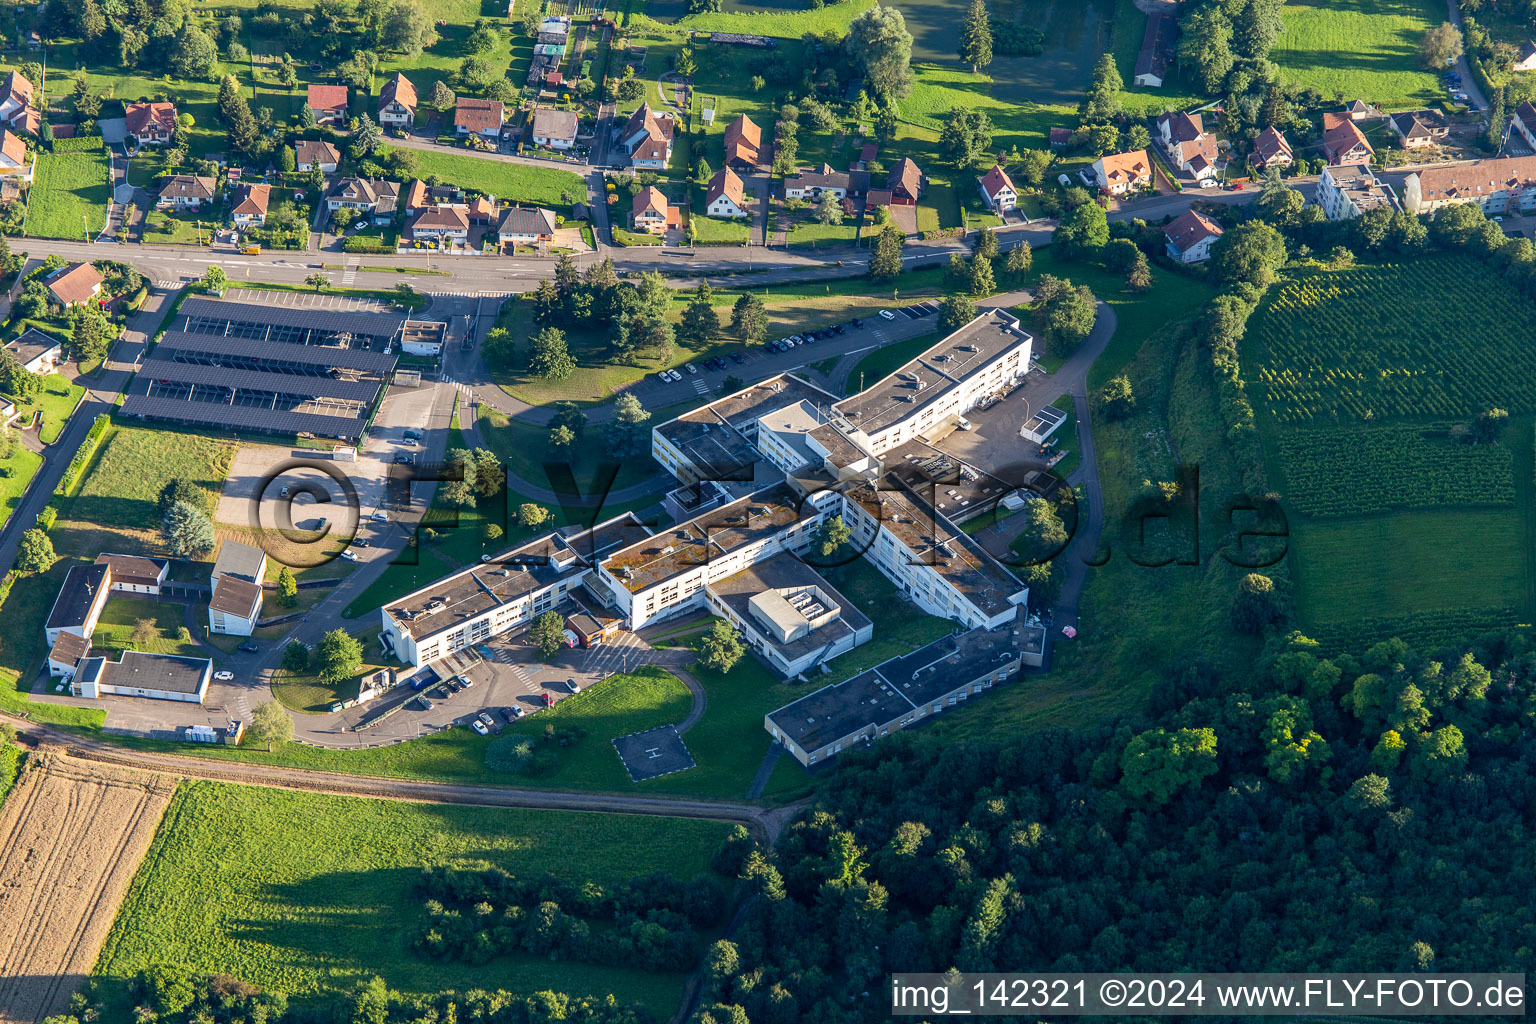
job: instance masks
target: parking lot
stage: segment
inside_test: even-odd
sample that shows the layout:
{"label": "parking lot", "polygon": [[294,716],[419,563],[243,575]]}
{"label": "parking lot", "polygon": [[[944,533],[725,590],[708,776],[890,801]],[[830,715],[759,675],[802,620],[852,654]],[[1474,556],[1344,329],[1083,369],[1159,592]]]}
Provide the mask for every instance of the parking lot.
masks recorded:
{"label": "parking lot", "polygon": [[[600,684],[611,675],[655,663],[662,655],[632,633],[622,632],[596,648],[564,648],[547,663],[541,662],[526,639],[526,630],[518,630],[461,651],[432,667],[451,674],[455,686],[441,679],[417,691],[405,684],[368,704],[328,716],[339,741],[344,734],[355,735],[360,745],[384,744],[455,726],[469,728],[479,713],[488,712],[495,722],[493,730],[499,732],[520,710],[523,716],[532,715],[572,695],[571,681],[579,692]],[[461,678],[470,682],[466,688],[457,683]],[[402,670],[402,678],[412,678],[408,670]]]}

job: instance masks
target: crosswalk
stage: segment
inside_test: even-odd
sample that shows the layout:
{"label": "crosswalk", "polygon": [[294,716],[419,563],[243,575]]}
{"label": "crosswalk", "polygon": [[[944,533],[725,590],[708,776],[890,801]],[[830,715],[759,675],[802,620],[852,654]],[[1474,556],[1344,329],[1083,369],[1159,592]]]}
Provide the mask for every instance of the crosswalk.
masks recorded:
{"label": "crosswalk", "polygon": [[162,279],[155,282],[155,287],[166,290],[176,290],[181,288],[185,283],[185,279]]}
{"label": "crosswalk", "polygon": [[[451,299],[455,298],[470,299],[483,299],[487,298],[500,299],[505,299],[509,297],[507,292],[495,289],[462,291],[441,291],[430,289],[424,289],[435,299]],[[494,310],[487,310],[487,314]]]}
{"label": "crosswalk", "polygon": [[345,263],[343,274],[341,281],[342,286],[351,286],[355,281],[360,261],[359,257],[349,257]]}
{"label": "crosswalk", "polygon": [[691,383],[695,391],[701,396],[706,396],[710,394],[710,389],[703,379],[699,378],[695,378]]}
{"label": "crosswalk", "polygon": [[588,650],[581,669],[590,673],[605,675],[616,672],[627,672],[656,661],[659,655],[636,635],[628,632],[620,632],[604,643]]}

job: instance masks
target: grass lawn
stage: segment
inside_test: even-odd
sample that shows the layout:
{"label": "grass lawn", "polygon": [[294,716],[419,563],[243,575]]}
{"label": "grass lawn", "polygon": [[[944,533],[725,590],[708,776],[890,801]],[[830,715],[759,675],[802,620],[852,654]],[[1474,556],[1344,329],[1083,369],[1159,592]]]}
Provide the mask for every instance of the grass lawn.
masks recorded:
{"label": "grass lawn", "polygon": [[218,223],[207,213],[175,213],[158,209],[146,211],[144,225],[144,241],[152,243],[198,245],[211,243],[212,232]]}
{"label": "grass lawn", "polygon": [[73,412],[85,395],[85,388],[57,373],[44,377],[42,390],[31,402],[16,402],[18,413],[22,422],[29,421],[35,410],[43,415],[38,437],[45,445],[56,441]]}
{"label": "grass lawn", "polygon": [[[333,687],[321,681],[316,675],[308,673],[296,674],[280,668],[274,674],[272,687],[274,695],[285,706],[300,713],[317,714],[328,712],[330,705],[337,700],[355,699],[358,691],[357,679],[387,666],[381,655],[378,640],[379,627],[353,633],[362,645],[363,659],[358,671],[340,685]],[[329,590],[300,590],[301,603],[306,595],[328,596]],[[271,601],[263,608],[267,615],[289,611],[276,607],[276,601]],[[400,664],[392,659],[387,664],[394,665]],[[285,632],[290,626],[279,627]]]}
{"label": "grass lawn", "polygon": [[746,245],[751,234],[750,221],[743,219],[721,219],[700,215],[690,217],[690,223],[696,233],[696,242],[701,245]]}
{"label": "grass lawn", "polygon": [[108,600],[92,638],[92,646],[117,651],[135,650],[143,652],[198,657],[205,656],[197,644],[177,640],[178,630],[184,626],[183,605],[115,595]]}
{"label": "grass lawn", "polygon": [[34,183],[29,194],[28,211],[25,223],[26,234],[33,237],[79,239],[87,235],[92,239],[103,229],[110,195],[108,156],[104,148],[92,150],[43,153],[37,157]]}
{"label": "grass lawn", "polygon": [[1420,39],[1428,29],[1446,20],[1445,6],[1432,0],[1292,0],[1282,8],[1284,28],[1270,55],[1289,84],[1318,89],[1325,97],[1340,93],[1348,100],[1363,99],[1389,110],[1417,108],[1437,103],[1444,95],[1433,72],[1423,70],[1418,61]]}
{"label": "grass lawn", "polygon": [[158,500],[161,489],[173,478],[186,478],[202,486],[209,496],[210,507],[220,493],[237,443],[174,430],[112,425],[101,442],[76,497],[65,501],[53,532],[55,545],[61,550],[93,557],[102,550],[160,551]]}
{"label": "grass lawn", "polygon": [[410,150],[409,154],[416,160],[419,176],[438,175],[446,182],[482,190],[504,202],[514,201],[555,207],[565,212],[561,194],[567,193],[577,201],[585,201],[587,189],[584,180],[573,172],[555,167],[540,167],[516,164],[447,152]]}
{"label": "grass lawn", "polygon": [[42,466],[44,458],[28,449],[17,440],[11,439],[9,452],[0,458],[0,527],[4,526],[21,501],[30,482]]}
{"label": "grass lawn", "polygon": [[[568,465],[577,483],[584,491],[593,486],[599,466],[616,462],[605,450],[601,425],[590,426],[584,431],[582,441],[567,450],[551,450],[548,445],[549,428],[513,419],[504,413],[482,406],[477,412],[476,424],[485,442],[514,476],[557,491],[556,483],[545,468],[546,462]],[[657,466],[647,453],[622,461],[610,487],[620,489],[639,483],[656,473]],[[653,422],[662,422],[653,415]]]}
{"label": "grass lawn", "polygon": [[635,232],[624,229],[615,225],[611,228],[616,244],[627,247],[640,246],[662,246],[666,244],[663,237],[645,232]]}
{"label": "grass lawn", "polygon": [[480,966],[419,958],[409,946],[423,912],[413,891],[421,866],[496,864],[520,876],[548,872],[605,885],[663,868],[684,879],[700,874],[730,829],[723,823],[667,818],[431,805],[292,792],[207,782],[183,783],[130,889],[96,966],[96,976],[121,983],[152,964],[172,961],[196,972],[228,972],[257,985],[298,995],[341,990],[375,974],[403,993],[436,993],[447,989],[500,988],[520,993],[550,989],[647,1003],[658,1020],[671,1015],[681,998],[684,974],[646,973],[514,953]]}
{"label": "grass lawn", "polygon": [[823,225],[812,219],[800,220],[793,224],[786,233],[787,244],[793,247],[804,247],[811,248],[848,246],[856,243],[859,238],[859,229],[853,221],[845,218],[844,222],[839,224]]}

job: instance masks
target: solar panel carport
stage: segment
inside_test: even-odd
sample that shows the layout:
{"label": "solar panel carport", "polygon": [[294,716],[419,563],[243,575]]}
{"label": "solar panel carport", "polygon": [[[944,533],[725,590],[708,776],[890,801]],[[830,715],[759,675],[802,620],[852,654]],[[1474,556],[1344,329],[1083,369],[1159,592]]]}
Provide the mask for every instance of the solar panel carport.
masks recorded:
{"label": "solar panel carport", "polygon": [[169,330],[156,345],[171,351],[194,353],[245,360],[250,363],[275,366],[340,368],[382,374],[392,371],[396,361],[395,354],[332,346],[299,344]]}
{"label": "solar panel carport", "polygon": [[150,359],[141,365],[140,376],[156,381],[263,392],[302,397],[328,398],[363,403],[371,402],[382,384],[376,380],[360,381],[340,380],[324,376],[305,376],[178,362],[160,359]]}
{"label": "solar panel carport", "polygon": [[345,417],[277,410],[260,407],[193,401],[145,395],[131,395],[125,399],[120,411],[122,416],[134,416],[192,424],[290,434],[311,433],[321,436],[356,440],[360,435],[365,420],[355,417]]}
{"label": "solar panel carport", "polygon": [[205,297],[193,296],[184,300],[178,312],[192,320],[217,321],[264,326],[292,327],[327,333],[347,333],[387,339],[392,338],[406,319],[406,314],[265,305],[249,302],[221,300]]}

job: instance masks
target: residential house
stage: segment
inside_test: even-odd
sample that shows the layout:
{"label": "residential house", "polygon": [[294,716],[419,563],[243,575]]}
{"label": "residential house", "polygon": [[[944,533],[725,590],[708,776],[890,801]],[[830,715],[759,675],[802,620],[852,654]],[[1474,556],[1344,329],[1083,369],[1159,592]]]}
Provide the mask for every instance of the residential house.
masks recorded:
{"label": "residential house", "polygon": [[1133,69],[1133,84],[1142,87],[1161,87],[1174,60],[1174,44],[1178,31],[1177,17],[1172,13],[1159,10],[1148,15],[1143,41]]}
{"label": "residential house", "polygon": [[214,199],[217,182],[214,177],[181,174],[172,176],[166,179],[157,197],[157,206],[164,208],[197,210]]}
{"label": "residential house", "polygon": [[786,199],[802,199],[813,200],[819,198],[822,192],[830,192],[840,200],[867,191],[869,176],[864,172],[848,172],[836,171],[828,164],[823,163],[817,170],[799,172],[795,177],[784,179],[784,195]]}
{"label": "residential house", "polygon": [[245,228],[264,225],[271,199],[271,186],[266,184],[246,184],[238,187],[234,197],[231,212],[231,220],[236,227]]}
{"label": "residential house", "polygon": [[26,143],[19,135],[6,129],[0,129],[0,175],[16,175],[24,179],[30,179],[32,166],[28,161]]}
{"label": "residential house", "polygon": [[1514,71],[1527,71],[1536,70],[1536,40],[1527,40],[1520,48],[1516,59],[1510,68]]}
{"label": "residential house", "polygon": [[455,132],[460,137],[472,135],[491,140],[499,139],[505,120],[505,107],[502,101],[468,97],[459,97],[456,102],[455,113]]}
{"label": "residential house", "polygon": [[467,219],[471,225],[488,225],[499,220],[500,208],[494,196],[474,196],[466,207]]}
{"label": "residential house", "polygon": [[1159,141],[1165,154],[1176,169],[1200,181],[1215,177],[1218,151],[1215,135],[1204,130],[1201,115],[1180,112],[1164,114],[1156,122]]}
{"label": "residential house", "polygon": [[27,123],[29,113],[36,119],[37,114],[33,104],[34,90],[32,83],[18,72],[13,70],[0,81],[0,119],[15,129],[36,132]]}
{"label": "residential house", "polygon": [[333,213],[344,208],[353,210],[365,215],[375,222],[387,221],[394,216],[398,208],[400,187],[398,183],[377,179],[365,179],[358,177],[345,177],[335,181],[326,197],[326,208]]}
{"label": "residential house", "polygon": [[1010,178],[999,164],[995,166],[984,175],[977,179],[980,191],[988,208],[1001,215],[1017,208],[1018,194]]}
{"label": "residential house", "polygon": [[296,142],[296,169],[301,172],[310,172],[316,165],[324,173],[335,173],[339,163],[339,152],[335,146],[325,141],[303,139]]}
{"label": "residential house", "polygon": [[632,222],[635,231],[653,234],[663,234],[677,219],[664,194],[654,186],[649,186],[637,193],[632,203]]}
{"label": "residential house", "polygon": [[1512,118],[1512,129],[1523,137],[1527,145],[1536,150],[1536,105],[1529,101],[1525,101],[1518,106]]}
{"label": "residential house", "polygon": [[1350,120],[1357,122],[1381,118],[1381,112],[1376,108],[1362,100],[1357,99],[1347,104],[1343,112]]}
{"label": "residential house", "polygon": [[1049,148],[1054,149],[1063,149],[1070,145],[1073,137],[1073,130],[1062,127],[1052,127],[1049,131]]}
{"label": "residential house", "polygon": [[545,208],[513,206],[502,210],[497,225],[497,236],[501,245],[548,243],[553,240],[553,234],[556,229],[556,214]]}
{"label": "residential house", "polygon": [[1369,163],[1374,154],[1373,149],[1356,123],[1346,115],[1324,114],[1324,130],[1321,142],[1322,151],[1332,165],[1339,165]]}
{"label": "residential house", "polygon": [[1188,264],[1200,262],[1209,259],[1211,247],[1224,231],[1217,223],[1195,210],[1189,210],[1164,227],[1167,255],[1175,261]]}
{"label": "residential house", "polygon": [[442,244],[465,245],[468,239],[469,221],[465,207],[446,205],[424,207],[413,214],[406,227],[406,237],[413,241],[427,241]]}
{"label": "residential house", "polygon": [[1450,126],[1444,116],[1435,111],[1422,110],[1393,114],[1388,121],[1404,149],[1413,150],[1429,148],[1448,136]]}
{"label": "residential house", "polygon": [[248,636],[253,632],[261,610],[263,600],[262,587],[267,567],[267,555],[259,548],[233,541],[224,541],[220,546],[210,578],[209,629],[211,633]]}
{"label": "residential house", "polygon": [[128,135],[134,138],[138,146],[166,145],[171,142],[177,128],[177,109],[172,102],[141,102],[127,105],[125,112],[126,131]]}
{"label": "residential house", "polygon": [[619,147],[630,156],[633,168],[665,170],[672,156],[676,122],[670,114],[657,113],[646,102],[632,114],[626,123],[618,132],[617,139]]}
{"label": "residential house", "polygon": [[307,90],[307,106],[314,115],[317,124],[345,124],[348,117],[348,87],[344,85],[333,85],[311,84]]}
{"label": "residential house", "polygon": [[377,121],[381,126],[407,128],[413,126],[418,104],[418,96],[414,86],[402,73],[398,72],[385,83],[380,92],[377,110]]}
{"label": "residential house", "polygon": [[1358,217],[1373,209],[1382,208],[1392,211],[1401,209],[1396,195],[1391,186],[1379,179],[1366,163],[1325,167],[1320,175],[1318,189],[1318,200],[1328,220],[1340,220]]}
{"label": "residential house", "polygon": [[561,151],[568,150],[574,147],[578,129],[578,114],[574,111],[542,108],[534,111],[532,120],[531,135],[533,143],[538,146]]}
{"label": "residential house", "polygon": [[1495,215],[1518,212],[1525,214],[1536,213],[1536,155],[1472,161],[1474,162],[1422,169],[1409,174],[1404,183],[1404,206],[1413,214],[1431,213],[1443,206],[1475,202],[1486,214]]}
{"label": "residential house", "polygon": [[1266,171],[1273,167],[1282,170],[1292,165],[1294,159],[1291,145],[1282,133],[1272,125],[1257,136],[1248,159],[1250,166],[1256,170]]}
{"label": "residential house", "polygon": [[4,349],[22,368],[32,373],[46,376],[55,372],[62,359],[62,343],[56,338],[35,328],[29,328],[16,338],[4,344]]}
{"label": "residential house", "polygon": [[724,133],[724,147],[726,164],[739,170],[748,171],[755,169],[761,157],[761,128],[746,115],[741,115],[727,126]]}
{"label": "residential house", "polygon": [[91,302],[100,296],[103,282],[102,274],[90,263],[82,262],[61,269],[48,279],[48,288],[55,301],[66,308]]}
{"label": "residential house", "polygon": [[727,166],[716,172],[710,180],[705,199],[705,210],[708,216],[734,219],[749,217],[750,213],[744,193],[743,180],[734,170]]}
{"label": "residential house", "polygon": [[887,187],[891,194],[890,205],[915,205],[925,189],[926,181],[917,164],[909,158],[904,157],[893,167],[888,176]]}
{"label": "residential house", "polygon": [[1096,160],[1092,166],[1095,182],[1100,191],[1113,195],[1123,195],[1129,192],[1152,187],[1152,164],[1145,149],[1123,153],[1106,155]]}

